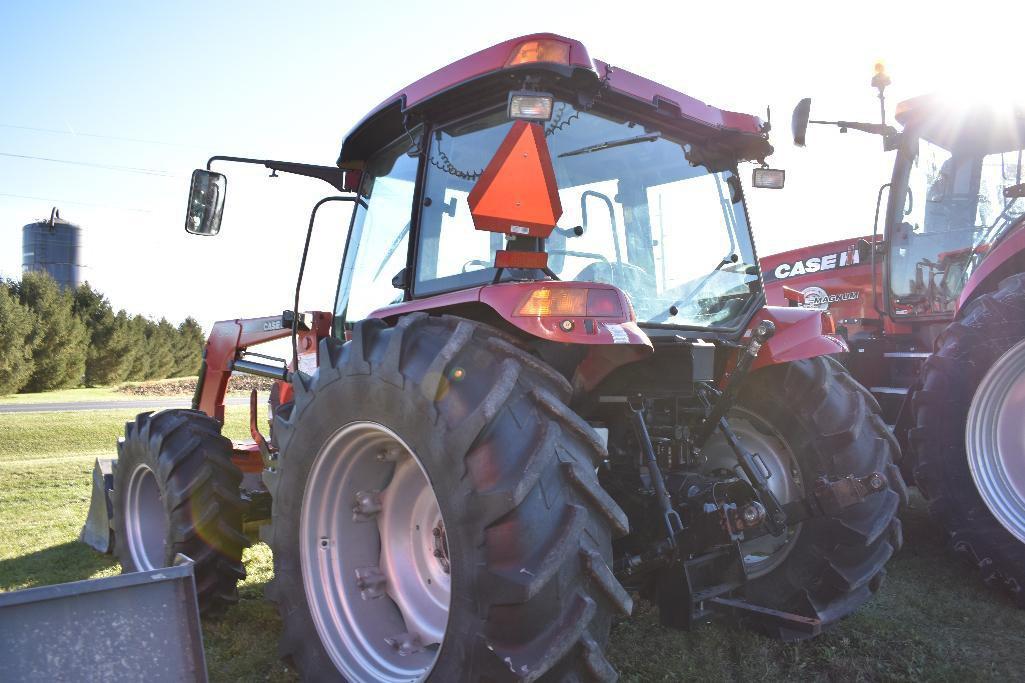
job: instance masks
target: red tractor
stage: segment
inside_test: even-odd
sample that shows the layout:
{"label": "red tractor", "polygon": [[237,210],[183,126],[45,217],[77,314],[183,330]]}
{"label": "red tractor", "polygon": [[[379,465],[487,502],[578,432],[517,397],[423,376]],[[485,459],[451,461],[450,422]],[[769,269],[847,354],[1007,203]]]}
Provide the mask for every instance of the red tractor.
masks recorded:
{"label": "red tractor", "polygon": [[[719,611],[783,639],[811,637],[855,610],[881,586],[886,562],[902,542],[897,510],[906,492],[894,459],[898,450],[871,397],[832,356],[848,348],[821,311],[766,306],[737,165],[757,161],[755,185],[779,184],[781,173],[765,168],[768,128],[756,117],[716,109],[670,88],[592,58],[582,43],[548,33],[513,39],[466,57],[408,86],[373,110],[344,139],[337,168],[232,158],[329,181],[354,208],[333,312],[220,322],[209,340],[194,409],[144,414],[128,426],[113,476],[113,537],[125,570],[161,565],[180,552],[194,559],[201,604],[209,610],[231,602],[242,571],[243,521],[271,518],[263,533],[273,550],[275,578],[267,590],[284,620],[281,650],[307,678],[350,680],[613,680],[617,675],[603,654],[612,620],[632,613],[632,590],[657,602],[665,625],[689,628]],[[233,371],[276,378],[269,436],[261,436],[253,399],[251,444],[233,444],[220,435],[226,381]],[[217,233],[226,189],[224,175],[201,169],[194,174],[186,228],[199,235]],[[256,343],[292,335],[294,359],[278,363],[247,350]]]}
{"label": "red tractor", "polygon": [[[931,514],[948,535],[952,548],[966,554],[979,568],[987,582],[1008,587],[1018,604],[1025,607],[1025,364],[1025,186],[1022,163],[1025,140],[1025,107],[988,105],[924,95],[898,104],[896,115],[900,132],[884,123],[821,122],[883,135],[885,150],[896,151],[891,181],[881,187],[877,203],[877,227],[871,236],[814,246],[762,258],[768,301],[780,303],[802,299],[805,307],[831,311],[851,348],[846,365],[875,394],[904,449],[903,470],[927,498]],[[795,140],[803,145],[810,107],[807,99],[795,111]],[[882,236],[878,234],[879,206],[887,189]]]}

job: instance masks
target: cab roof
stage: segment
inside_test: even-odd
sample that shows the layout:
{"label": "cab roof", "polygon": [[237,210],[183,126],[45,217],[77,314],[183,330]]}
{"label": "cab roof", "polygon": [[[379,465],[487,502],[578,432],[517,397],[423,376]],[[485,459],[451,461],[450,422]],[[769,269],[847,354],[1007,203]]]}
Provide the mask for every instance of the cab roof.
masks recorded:
{"label": "cab roof", "polygon": [[929,141],[950,150],[969,150],[980,153],[992,153],[1016,150],[1025,147],[1025,104],[1008,101],[984,102],[941,93],[933,93],[912,98],[898,103],[896,111],[896,120],[905,128],[913,128],[915,133]]}
{"label": "cab roof", "polygon": [[759,117],[720,109],[649,79],[591,57],[580,41],[550,33],[536,33],[508,40],[460,59],[412,83],[377,105],[346,135],[337,165],[344,167],[355,165],[401,133],[406,116],[422,109],[441,96],[466,85],[496,76],[514,75],[519,71],[548,71],[576,82],[589,81],[592,86],[598,84],[612,92],[676,120],[684,127],[699,127],[706,134],[738,135],[757,139],[747,140],[748,158],[762,158],[773,152],[766,139],[767,128]]}

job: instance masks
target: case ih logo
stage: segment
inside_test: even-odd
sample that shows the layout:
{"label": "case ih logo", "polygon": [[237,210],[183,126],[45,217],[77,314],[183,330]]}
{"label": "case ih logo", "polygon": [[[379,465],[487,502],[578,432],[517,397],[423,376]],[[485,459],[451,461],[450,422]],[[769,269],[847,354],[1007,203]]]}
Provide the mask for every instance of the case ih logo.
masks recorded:
{"label": "case ih logo", "polygon": [[857,291],[852,291],[830,294],[820,287],[814,286],[805,289],[801,292],[805,296],[804,307],[823,310],[828,309],[830,304],[839,302],[857,300],[861,294]]}
{"label": "case ih logo", "polygon": [[861,262],[858,253],[853,247],[847,250],[822,256],[818,256],[792,262],[782,263],[775,267],[772,272],[774,279],[780,280],[821,271],[825,271],[857,265]]}

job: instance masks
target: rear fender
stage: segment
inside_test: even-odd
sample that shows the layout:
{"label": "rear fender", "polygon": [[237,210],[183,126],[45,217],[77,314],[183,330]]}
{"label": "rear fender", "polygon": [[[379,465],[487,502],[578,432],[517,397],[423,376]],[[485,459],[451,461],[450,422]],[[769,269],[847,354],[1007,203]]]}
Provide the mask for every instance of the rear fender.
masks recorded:
{"label": "rear fender", "polygon": [[[482,304],[506,323],[526,336],[560,344],[582,345],[588,349],[573,379],[575,388],[587,391],[617,367],[640,359],[654,352],[652,342],[637,324],[633,308],[625,294],[614,286],[593,282],[555,281],[503,283],[483,286],[387,306],[372,312],[369,317],[393,321],[399,316],[419,311],[441,314],[452,310],[465,317],[467,304]],[[517,312],[534,292],[542,289],[557,290],[578,289],[607,290],[615,293],[620,303],[618,314],[598,315],[521,315]]]}
{"label": "rear fender", "polygon": [[766,306],[755,315],[744,334],[742,339],[749,340],[754,327],[763,320],[768,320],[774,323],[776,330],[774,334],[763,347],[752,365],[752,369],[820,356],[848,352],[848,347],[843,338],[837,335],[829,312],[812,309],[791,307]]}

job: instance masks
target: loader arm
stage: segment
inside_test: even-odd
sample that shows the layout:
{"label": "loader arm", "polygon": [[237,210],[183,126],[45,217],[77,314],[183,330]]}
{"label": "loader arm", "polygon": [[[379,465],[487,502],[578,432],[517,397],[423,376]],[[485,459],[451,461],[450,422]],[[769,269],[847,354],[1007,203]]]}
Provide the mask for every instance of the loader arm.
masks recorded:
{"label": "loader arm", "polygon": [[[220,422],[224,422],[224,400],[229,379],[233,371],[253,373],[250,369],[238,365],[248,348],[290,336],[291,332],[290,313],[280,315],[256,318],[221,321],[215,323],[205,347],[195,395],[193,401],[193,408],[204,412]],[[315,311],[304,314],[298,335],[299,367],[316,367],[317,351],[320,339],[330,334],[332,313]],[[309,359],[313,365],[307,365]]]}

